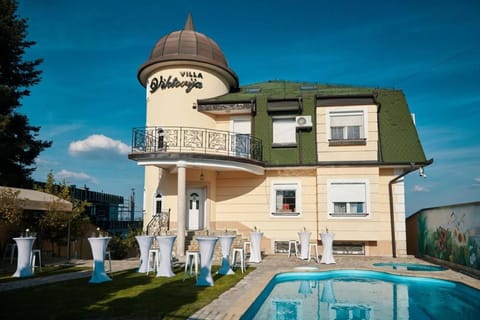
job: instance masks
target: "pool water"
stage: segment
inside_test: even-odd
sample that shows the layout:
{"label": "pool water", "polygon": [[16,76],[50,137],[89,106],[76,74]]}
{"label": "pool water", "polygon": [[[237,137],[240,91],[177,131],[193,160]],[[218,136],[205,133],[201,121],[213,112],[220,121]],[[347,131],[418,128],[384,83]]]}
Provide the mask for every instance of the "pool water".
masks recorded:
{"label": "pool water", "polygon": [[479,319],[480,311],[480,291],[459,283],[422,277],[415,277],[395,275],[382,272],[353,270],[335,270],[326,272],[296,272],[277,274],[240,319],[277,319],[282,320],[305,319],[366,319],[440,319]]}
{"label": "pool water", "polygon": [[395,263],[390,262],[386,263],[374,263],[373,265],[377,267],[387,267],[396,270],[420,271],[443,271],[448,269],[446,268],[441,266],[431,265],[420,264],[406,263]]}

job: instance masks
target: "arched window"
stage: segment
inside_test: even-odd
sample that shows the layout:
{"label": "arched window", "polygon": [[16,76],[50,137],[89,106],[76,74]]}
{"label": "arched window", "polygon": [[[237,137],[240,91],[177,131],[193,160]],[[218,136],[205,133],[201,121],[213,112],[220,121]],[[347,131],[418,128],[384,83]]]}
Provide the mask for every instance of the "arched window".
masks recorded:
{"label": "arched window", "polygon": [[161,128],[160,127],[157,131],[157,150],[164,150],[165,147],[164,142],[165,133],[163,129]]}
{"label": "arched window", "polygon": [[162,207],[163,197],[161,193],[159,192],[157,192],[154,199],[154,210],[155,214],[160,214],[162,211]]}

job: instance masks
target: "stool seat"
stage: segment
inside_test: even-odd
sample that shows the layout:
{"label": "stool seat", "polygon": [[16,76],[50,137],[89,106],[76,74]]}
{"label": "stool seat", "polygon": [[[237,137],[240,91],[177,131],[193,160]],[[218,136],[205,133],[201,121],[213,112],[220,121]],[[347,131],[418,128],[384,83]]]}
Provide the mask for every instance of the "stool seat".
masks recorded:
{"label": "stool seat", "polygon": [[244,273],[246,268],[245,264],[245,260],[244,249],[242,248],[233,248],[232,258],[231,262],[231,266],[232,270],[234,270],[237,264],[237,254],[238,254],[240,258],[240,262],[241,272]]}
{"label": "stool seat", "polygon": [[315,254],[313,258],[314,259],[315,259],[317,263],[319,263],[318,254],[318,247],[317,243],[309,243],[308,257],[308,261],[309,263],[312,257],[311,252],[313,248]]}
{"label": "stool seat", "polygon": [[296,240],[289,240],[288,251],[288,257],[290,257],[292,252],[292,247],[293,247],[295,255],[295,257],[298,257],[298,241]]}
{"label": "stool seat", "polygon": [[149,251],[148,260],[148,264],[147,271],[146,275],[148,275],[150,271],[154,272],[158,269],[159,259],[159,253],[160,255],[159,249],[150,249]]}
{"label": "stool seat", "polygon": [[183,280],[184,282],[188,271],[189,277],[190,275],[191,277],[192,273],[193,265],[195,268],[195,276],[197,280],[198,278],[198,266],[200,258],[200,252],[198,251],[187,251],[186,254],[185,266],[184,271]]}
{"label": "stool seat", "polygon": [[33,249],[31,255],[31,260],[32,272],[34,272],[36,265],[36,256],[38,256],[38,262],[39,262],[38,266],[41,272],[42,270],[42,261],[41,250],[39,249]]}

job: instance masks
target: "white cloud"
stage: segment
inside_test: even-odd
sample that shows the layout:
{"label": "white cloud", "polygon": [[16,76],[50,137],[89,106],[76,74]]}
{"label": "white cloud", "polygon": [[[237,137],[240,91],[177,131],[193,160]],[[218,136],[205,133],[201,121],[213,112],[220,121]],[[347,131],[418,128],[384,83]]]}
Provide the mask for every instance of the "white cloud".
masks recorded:
{"label": "white cloud", "polygon": [[119,140],[114,140],[104,135],[98,134],[89,136],[87,139],[72,142],[69,146],[69,152],[72,156],[76,156],[85,158],[96,159],[102,159],[114,157],[120,155],[127,155],[130,150],[129,146]]}
{"label": "white cloud", "polygon": [[72,132],[82,128],[84,126],[83,125],[76,123],[74,124],[50,125],[42,126],[42,135],[43,135],[48,139],[50,139],[64,135],[70,132]]}
{"label": "white cloud", "polygon": [[428,192],[431,191],[427,188],[419,185],[415,185],[413,189],[413,192]]}
{"label": "white cloud", "polygon": [[96,179],[83,172],[74,172],[63,169],[55,174],[54,175],[56,180],[61,181],[65,180],[67,183],[71,183],[74,181],[70,181],[70,179],[74,180],[78,182],[86,182],[97,183]]}
{"label": "white cloud", "polygon": [[48,160],[38,157],[35,160],[35,164],[39,166],[54,166],[59,165],[59,162],[55,161],[52,161]]}

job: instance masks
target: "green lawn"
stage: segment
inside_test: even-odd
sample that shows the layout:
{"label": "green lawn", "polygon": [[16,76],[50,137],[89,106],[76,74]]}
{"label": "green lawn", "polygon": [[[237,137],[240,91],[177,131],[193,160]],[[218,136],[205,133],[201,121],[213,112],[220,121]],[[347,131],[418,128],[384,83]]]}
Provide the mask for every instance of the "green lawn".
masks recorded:
{"label": "green lawn", "polygon": [[[188,278],[183,282],[183,270],[175,269],[176,276],[169,278],[157,277],[153,274],[147,276],[134,270],[117,272],[112,275],[112,281],[98,284],[92,284],[88,283],[89,278],[60,282],[52,284],[10,291],[0,292],[0,313],[2,319],[94,319],[184,319],[196,312],[233,286],[252,270],[250,267],[244,275],[237,269],[235,275],[224,276],[214,275],[214,287],[199,287],[195,285],[195,277]],[[214,266],[213,273],[219,268]]]}
{"label": "green lawn", "polygon": [[[33,277],[42,277],[54,275],[58,274],[67,273],[85,270],[90,270],[93,268],[89,267],[67,266],[49,265],[47,266],[43,266],[41,272],[38,268],[36,269]],[[0,283],[15,281],[21,281],[24,279],[15,278],[11,276],[15,273],[15,268],[10,267],[8,270],[0,270]]]}

